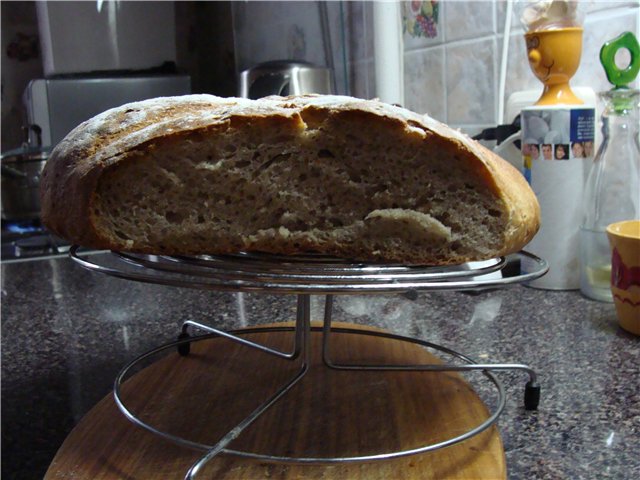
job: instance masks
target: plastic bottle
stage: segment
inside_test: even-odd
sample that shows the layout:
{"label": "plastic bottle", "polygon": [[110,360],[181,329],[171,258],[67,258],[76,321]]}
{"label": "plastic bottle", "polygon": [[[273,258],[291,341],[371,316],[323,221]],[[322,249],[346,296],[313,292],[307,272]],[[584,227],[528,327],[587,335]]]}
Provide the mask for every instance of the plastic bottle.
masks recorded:
{"label": "plastic bottle", "polygon": [[[611,255],[605,230],[608,225],[615,222],[640,218],[640,122],[639,113],[640,91],[626,88],[625,84],[634,80],[640,68],[640,48],[634,36],[628,32],[603,46],[600,57],[610,82],[615,85],[613,90],[599,94],[605,104],[602,119],[603,141],[597,153],[586,184],[583,205],[583,218],[580,233],[580,290],[586,297],[601,301],[613,301],[610,289]],[[632,59],[627,70],[618,70],[613,59],[618,48],[629,48]]]}

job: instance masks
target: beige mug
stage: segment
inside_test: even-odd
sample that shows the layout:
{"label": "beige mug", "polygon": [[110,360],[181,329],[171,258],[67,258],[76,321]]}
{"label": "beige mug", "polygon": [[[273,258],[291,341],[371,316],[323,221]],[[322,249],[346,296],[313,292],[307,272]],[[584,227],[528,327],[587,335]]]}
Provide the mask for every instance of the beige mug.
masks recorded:
{"label": "beige mug", "polygon": [[607,233],[612,252],[611,289],[619,323],[622,328],[636,335],[640,335],[640,220],[630,220],[612,224],[607,227]]}

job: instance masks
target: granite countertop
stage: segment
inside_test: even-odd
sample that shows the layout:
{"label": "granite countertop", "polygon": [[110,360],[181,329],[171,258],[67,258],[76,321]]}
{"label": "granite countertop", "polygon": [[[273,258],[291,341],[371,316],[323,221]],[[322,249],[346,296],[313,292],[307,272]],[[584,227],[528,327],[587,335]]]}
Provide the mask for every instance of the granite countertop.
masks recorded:
{"label": "granite countertop", "polygon": [[[377,296],[340,296],[335,299],[334,320],[378,326],[398,334],[416,337],[456,349],[483,363],[524,363],[536,370],[542,390],[539,410],[524,411],[522,397],[526,374],[515,372],[497,372],[507,391],[507,405],[498,423],[505,449],[509,479],[640,478],[640,339],[617,328],[613,305],[589,301],[575,291],[555,292],[518,286],[476,293],[445,291]],[[41,478],[66,435],[91,407],[109,392],[117,372],[128,361],[144,351],[175,338],[183,321],[194,320],[225,329],[294,319],[296,298],[288,295],[244,294],[200,291],[137,283],[84,271],[66,257],[2,264],[2,477],[15,480]],[[312,319],[322,319],[322,297],[312,297]]]}

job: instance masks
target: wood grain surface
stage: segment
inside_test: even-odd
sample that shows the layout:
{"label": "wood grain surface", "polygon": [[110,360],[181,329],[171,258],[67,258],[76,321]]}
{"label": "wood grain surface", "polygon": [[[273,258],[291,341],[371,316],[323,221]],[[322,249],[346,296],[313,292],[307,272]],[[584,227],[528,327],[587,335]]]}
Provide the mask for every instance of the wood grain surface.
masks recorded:
{"label": "wood grain surface", "polygon": [[[321,332],[313,331],[311,368],[303,379],[229,445],[228,449],[282,456],[326,457],[369,455],[418,447],[459,435],[482,422],[488,415],[487,410],[468,383],[455,373],[413,372],[357,372],[332,370],[323,365],[321,359]],[[214,338],[192,343],[190,356],[182,357],[173,352],[152,360],[150,364],[125,382],[122,389],[125,402],[141,419],[164,431],[211,446],[299,371],[299,362],[280,359],[221,338]],[[116,407],[112,395],[108,395],[85,416],[63,443],[44,479],[94,479],[99,480],[182,479],[189,468],[204,452],[179,447],[129,422]],[[234,480],[257,479],[506,479],[505,459],[500,437],[494,426],[482,433],[461,443],[431,452],[376,462],[321,465],[307,465],[249,460],[225,453],[209,462],[197,478]],[[372,363],[435,363],[438,359],[417,345],[372,336],[332,333],[331,351],[334,361]],[[243,337],[283,350],[291,349],[293,335],[288,332],[249,333]]]}

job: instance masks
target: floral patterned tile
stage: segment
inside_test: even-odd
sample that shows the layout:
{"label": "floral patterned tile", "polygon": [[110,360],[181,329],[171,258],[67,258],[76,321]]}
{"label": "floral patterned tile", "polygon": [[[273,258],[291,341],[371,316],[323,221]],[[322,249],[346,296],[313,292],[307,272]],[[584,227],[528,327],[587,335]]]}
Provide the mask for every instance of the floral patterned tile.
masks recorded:
{"label": "floral patterned tile", "polygon": [[444,39],[442,2],[434,0],[414,1],[402,1],[402,8],[403,30],[404,45],[405,51],[415,50],[442,43]]}

